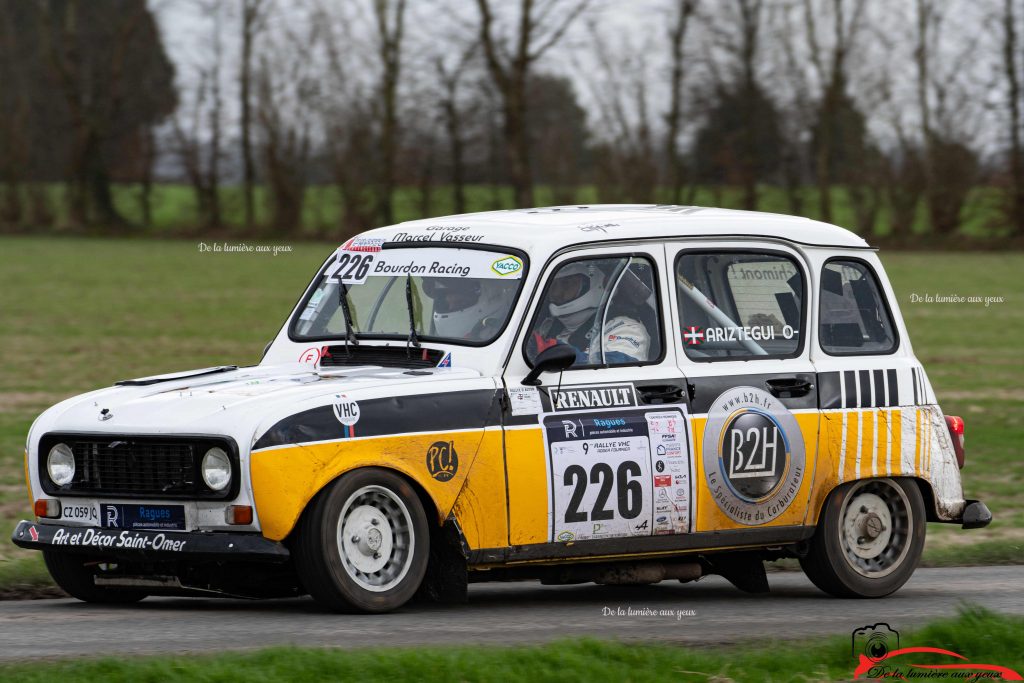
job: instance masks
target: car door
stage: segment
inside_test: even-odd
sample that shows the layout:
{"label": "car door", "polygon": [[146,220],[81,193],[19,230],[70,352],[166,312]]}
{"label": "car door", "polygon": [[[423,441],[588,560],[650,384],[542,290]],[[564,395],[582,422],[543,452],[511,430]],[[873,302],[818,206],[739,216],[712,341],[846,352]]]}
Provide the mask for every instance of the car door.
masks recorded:
{"label": "car door", "polygon": [[672,309],[676,317],[672,338],[687,385],[694,466],[694,531],[751,530],[768,527],[795,527],[803,524],[814,471],[819,416],[815,371],[808,354],[807,331],[811,287],[806,258],[797,250],[779,243],[700,241],[666,245],[666,259],[672,269]]}
{"label": "car door", "polygon": [[[535,547],[537,556],[550,554],[548,546],[582,541],[609,542],[593,552],[611,552],[620,539],[648,539],[654,535],[685,532],[690,528],[690,479],[685,414],[685,386],[666,329],[668,292],[663,246],[654,243],[574,250],[554,258],[546,267],[503,378],[509,399],[505,423],[510,545],[519,553]],[[576,364],[560,373],[542,373],[539,386],[522,385],[541,349],[556,344],[568,344],[578,351]],[[597,312],[581,324],[581,300]]]}

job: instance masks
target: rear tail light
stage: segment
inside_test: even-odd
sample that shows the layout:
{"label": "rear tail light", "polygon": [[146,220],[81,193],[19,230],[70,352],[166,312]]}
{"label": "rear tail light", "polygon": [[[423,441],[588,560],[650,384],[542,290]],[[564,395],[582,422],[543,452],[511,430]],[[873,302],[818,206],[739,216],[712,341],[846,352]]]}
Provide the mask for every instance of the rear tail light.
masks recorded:
{"label": "rear tail light", "polygon": [[963,469],[965,462],[964,436],[965,426],[964,421],[961,417],[955,416],[946,416],[945,418],[950,434],[957,460],[959,468]]}
{"label": "rear tail light", "polygon": [[34,501],[34,512],[37,517],[42,518],[59,518],[61,515],[61,504],[59,499],[38,499]]}

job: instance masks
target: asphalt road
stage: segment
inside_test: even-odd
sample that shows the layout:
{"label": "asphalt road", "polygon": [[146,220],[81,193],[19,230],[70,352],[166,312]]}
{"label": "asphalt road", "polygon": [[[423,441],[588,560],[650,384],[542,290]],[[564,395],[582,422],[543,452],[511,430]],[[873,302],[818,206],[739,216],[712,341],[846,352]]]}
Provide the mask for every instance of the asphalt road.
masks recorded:
{"label": "asphalt road", "polygon": [[928,619],[955,614],[958,604],[973,603],[1007,613],[1024,614],[1024,566],[922,569],[896,595],[880,600],[836,600],[817,591],[799,572],[769,573],[772,593],[754,596],[741,593],[717,576],[685,585],[674,582],[642,587],[570,586],[542,586],[534,582],[471,585],[468,605],[416,604],[390,615],[360,616],[336,615],[320,611],[310,599],[255,601],[185,598],[151,598],[132,606],[114,608],[88,605],[69,599],[0,602],[0,660],[16,660],[85,655],[195,652],[282,645],[355,647],[376,646],[534,643],[579,636],[713,645],[768,638],[790,638],[826,634],[849,634],[855,628],[885,621],[898,630],[909,629]]}

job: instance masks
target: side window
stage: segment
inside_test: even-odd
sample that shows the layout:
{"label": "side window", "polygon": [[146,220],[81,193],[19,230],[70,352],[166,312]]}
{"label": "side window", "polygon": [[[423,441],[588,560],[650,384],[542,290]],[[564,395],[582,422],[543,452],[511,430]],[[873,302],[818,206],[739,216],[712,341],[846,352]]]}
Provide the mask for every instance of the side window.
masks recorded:
{"label": "side window", "polygon": [[792,357],[799,354],[803,340],[802,317],[804,293],[804,277],[798,263],[788,256],[772,253],[746,252],[686,252],[677,257],[676,278],[682,328],[681,343],[688,358],[698,361],[731,360]]}
{"label": "side window", "polygon": [[897,340],[890,314],[875,276],[870,267],[862,262],[853,260],[831,260],[824,265],[821,274],[820,324],[819,334],[821,347],[827,354],[836,355],[886,354],[896,350]]}
{"label": "side window", "polygon": [[662,356],[662,328],[660,319],[654,263],[644,257],[621,256],[573,260],[560,265],[548,282],[530,329],[526,350],[527,360],[532,364],[538,353],[556,344],[568,344],[576,350],[577,358],[573,367],[589,367],[639,364],[659,361]]}

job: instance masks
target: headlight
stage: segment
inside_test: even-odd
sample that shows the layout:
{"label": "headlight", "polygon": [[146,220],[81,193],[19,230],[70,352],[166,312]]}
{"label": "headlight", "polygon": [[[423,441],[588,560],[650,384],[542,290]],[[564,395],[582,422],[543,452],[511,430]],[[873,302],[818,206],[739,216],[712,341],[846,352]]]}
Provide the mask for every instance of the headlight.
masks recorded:
{"label": "headlight", "polygon": [[63,486],[71,482],[75,474],[75,459],[71,448],[67,444],[59,443],[52,447],[48,454],[47,463],[47,469],[49,476],[53,483],[59,486]]}
{"label": "headlight", "polygon": [[203,457],[201,470],[204,482],[211,490],[220,491],[226,489],[231,480],[231,464],[227,453],[221,448],[215,447],[208,450]]}

